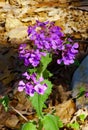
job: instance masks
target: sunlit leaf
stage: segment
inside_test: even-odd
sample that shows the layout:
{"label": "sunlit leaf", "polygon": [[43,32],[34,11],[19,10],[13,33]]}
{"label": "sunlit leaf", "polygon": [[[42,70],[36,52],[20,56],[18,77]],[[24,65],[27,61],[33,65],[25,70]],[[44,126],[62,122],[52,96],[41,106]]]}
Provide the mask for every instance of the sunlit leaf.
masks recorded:
{"label": "sunlit leaf", "polygon": [[73,122],[75,123],[70,123],[69,122],[68,127],[74,128],[73,129],[77,130],[81,130],[79,129],[80,127],[80,126],[78,122]]}
{"label": "sunlit leaf", "polygon": [[23,125],[21,130],[37,130],[35,125],[33,123],[29,122],[27,123],[26,123]]}
{"label": "sunlit leaf", "polygon": [[42,57],[41,60],[41,62],[43,66],[42,72],[43,70],[44,72],[50,62],[52,61],[52,58],[50,54],[46,54],[48,55]]}
{"label": "sunlit leaf", "polygon": [[80,120],[83,121],[85,120],[86,116],[85,114],[80,114],[82,115],[79,115]]}
{"label": "sunlit leaf", "polygon": [[53,115],[47,114],[49,115],[44,116],[44,119],[42,120],[43,124],[44,130],[59,130],[59,128],[60,128],[58,123],[59,123],[58,117]]}

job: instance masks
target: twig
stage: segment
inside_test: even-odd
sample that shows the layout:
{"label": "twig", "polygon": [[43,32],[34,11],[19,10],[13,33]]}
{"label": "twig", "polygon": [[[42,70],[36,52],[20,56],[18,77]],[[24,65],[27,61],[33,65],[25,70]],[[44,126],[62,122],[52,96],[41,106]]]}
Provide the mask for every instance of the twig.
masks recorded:
{"label": "twig", "polygon": [[24,119],[27,121],[29,120],[24,116],[16,109],[14,107],[10,106],[13,110],[17,113]]}

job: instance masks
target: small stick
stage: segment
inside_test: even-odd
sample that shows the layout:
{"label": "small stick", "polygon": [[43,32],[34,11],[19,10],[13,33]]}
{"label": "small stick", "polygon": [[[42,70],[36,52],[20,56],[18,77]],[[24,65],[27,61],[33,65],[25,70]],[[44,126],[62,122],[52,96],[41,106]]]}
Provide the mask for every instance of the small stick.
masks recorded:
{"label": "small stick", "polygon": [[18,110],[11,106],[10,107],[17,113],[24,119],[27,121],[29,120],[21,114]]}

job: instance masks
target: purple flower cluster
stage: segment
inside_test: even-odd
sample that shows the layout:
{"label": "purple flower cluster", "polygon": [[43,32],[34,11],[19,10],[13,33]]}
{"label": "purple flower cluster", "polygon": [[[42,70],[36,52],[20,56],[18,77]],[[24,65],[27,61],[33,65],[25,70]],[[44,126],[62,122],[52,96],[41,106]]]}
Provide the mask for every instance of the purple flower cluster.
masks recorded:
{"label": "purple flower cluster", "polygon": [[[73,45],[73,41],[69,38],[67,38],[65,39],[60,27],[54,25],[54,23],[52,22],[46,21],[48,22],[42,22],[36,21],[36,24],[33,26],[29,26],[28,29],[28,34],[29,38],[34,44],[33,49],[28,49],[26,44],[21,44],[19,48],[19,57],[24,60],[24,62],[25,66],[36,67],[40,64],[42,55],[43,56],[46,56],[48,52],[49,53],[56,54],[58,56],[57,63],[60,64],[63,62],[65,65],[69,65],[73,63],[74,63],[74,61],[75,57],[78,52],[78,43],[74,43]],[[47,85],[41,83],[44,81],[43,77],[41,77],[38,79],[37,80],[37,75],[34,73],[30,75],[26,72],[22,75],[26,77],[26,81],[24,82],[22,79],[19,83],[19,85],[18,90],[21,91],[25,90],[26,94],[33,96],[36,91],[39,94],[44,94],[45,90],[47,89]]]}
{"label": "purple flower cluster", "polygon": [[59,64],[61,64],[62,61],[65,65],[69,65],[73,63],[74,63],[74,61],[75,57],[78,52],[77,48],[78,50],[78,43],[74,43],[73,45],[71,44],[66,44],[64,47],[66,48],[62,51],[61,56],[62,54],[61,59],[58,59],[57,62]]}
{"label": "purple flower cluster", "polygon": [[34,95],[35,92],[42,95],[44,94],[46,89],[47,89],[47,85],[42,83],[44,80],[42,76],[41,76],[38,80],[36,74],[34,73],[31,75],[29,75],[26,71],[24,74],[23,72],[23,77],[24,75],[26,79],[25,83],[23,80],[19,81],[19,85],[18,90],[20,92],[24,90],[25,91],[27,95],[31,96],[35,96]]}
{"label": "purple flower cluster", "polygon": [[31,49],[33,50],[26,49],[27,45],[25,44],[21,44],[19,48],[19,57],[24,60],[25,67],[26,66],[32,65],[34,67],[38,66],[38,65],[40,62],[41,56],[45,56],[47,54],[42,52],[41,52],[37,49],[35,50]]}
{"label": "purple flower cluster", "polygon": [[[74,63],[74,61],[75,57],[78,52],[78,43],[73,44],[73,41],[69,38],[65,40],[63,40],[64,38],[63,39],[64,34],[61,32],[61,28],[57,26],[55,26],[53,22],[42,22],[36,21],[36,24],[33,26],[29,26],[28,29],[28,33],[30,40],[34,41],[34,45],[38,48],[36,49],[39,49],[39,51],[43,50],[44,52],[44,50],[49,52],[52,53],[52,52],[58,55],[61,54],[61,58],[58,59],[57,62],[59,64],[63,63],[62,62],[66,65],[70,65],[70,64]],[[69,43],[64,43],[67,42]]]}
{"label": "purple flower cluster", "polygon": [[63,42],[62,37],[65,35],[61,32],[61,28],[57,26],[55,26],[53,22],[47,22],[49,21],[45,22],[42,22],[36,21],[36,24],[33,26],[29,26],[28,29],[28,35],[30,40],[34,41],[35,46],[37,46],[37,48],[41,50],[46,50],[48,51],[55,50],[53,51],[58,50],[62,50],[63,48]]}
{"label": "purple flower cluster", "polygon": [[[61,56],[57,61],[58,64],[61,64],[62,62],[66,65],[70,65],[70,64],[74,63],[74,61],[75,57],[78,52],[78,43],[74,43],[73,45],[73,41],[69,38],[65,40],[62,40],[64,35],[61,31],[61,28],[57,26],[55,26],[53,22],[42,22],[36,21],[36,24],[33,26],[29,26],[28,29],[28,33],[30,40],[32,40],[34,43],[34,45],[36,49],[29,50],[27,49],[26,48],[27,45],[26,44],[22,44],[19,48],[19,54],[20,58],[23,58],[24,60],[25,67],[26,66],[32,65],[33,67],[37,67],[39,65],[41,58],[41,56],[45,56],[47,52],[53,53],[52,52],[58,55],[61,54]],[[66,43],[67,42],[69,43]]]}

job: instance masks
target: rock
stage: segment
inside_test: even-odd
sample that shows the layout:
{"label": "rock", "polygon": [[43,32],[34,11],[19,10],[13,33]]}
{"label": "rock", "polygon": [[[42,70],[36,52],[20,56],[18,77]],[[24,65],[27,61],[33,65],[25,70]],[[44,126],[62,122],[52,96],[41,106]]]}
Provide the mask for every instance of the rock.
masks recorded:
{"label": "rock", "polygon": [[[87,92],[88,90],[88,55],[87,55],[82,62],[75,72],[72,79],[72,84],[71,85],[72,89],[72,93],[73,99],[74,97],[75,99],[80,92],[80,88],[84,88]],[[82,107],[83,106],[87,106],[88,108],[88,98],[85,97],[85,95],[81,96],[80,98],[76,99],[76,104],[78,108]]]}

